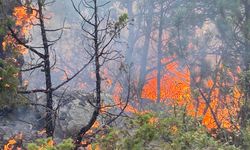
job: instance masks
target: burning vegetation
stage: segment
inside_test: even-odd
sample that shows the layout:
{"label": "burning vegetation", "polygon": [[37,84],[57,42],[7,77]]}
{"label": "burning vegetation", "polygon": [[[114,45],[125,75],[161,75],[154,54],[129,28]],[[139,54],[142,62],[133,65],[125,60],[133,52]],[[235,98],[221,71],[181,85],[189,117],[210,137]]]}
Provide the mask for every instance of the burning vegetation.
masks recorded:
{"label": "burning vegetation", "polygon": [[[5,0],[0,1],[1,10],[0,43],[0,119],[7,120],[18,113],[22,117],[28,114],[27,109],[35,113],[28,116],[28,121],[22,118],[17,120],[29,125],[32,133],[25,131],[19,131],[6,139],[5,127],[5,122],[0,122],[0,144],[4,150],[27,149],[31,150],[62,149],[68,150],[85,148],[89,150],[114,149],[249,149],[250,89],[250,2],[237,0],[235,2],[220,0],[210,3],[193,0],[189,2],[172,0],[140,1],[127,1],[103,2],[99,0],[70,0],[71,8],[66,8],[66,0],[60,1],[30,0],[14,2]],[[63,18],[62,7],[66,9],[71,17],[63,21],[57,18]],[[79,26],[75,27],[75,21],[80,22]],[[64,38],[64,34],[69,37]]]}

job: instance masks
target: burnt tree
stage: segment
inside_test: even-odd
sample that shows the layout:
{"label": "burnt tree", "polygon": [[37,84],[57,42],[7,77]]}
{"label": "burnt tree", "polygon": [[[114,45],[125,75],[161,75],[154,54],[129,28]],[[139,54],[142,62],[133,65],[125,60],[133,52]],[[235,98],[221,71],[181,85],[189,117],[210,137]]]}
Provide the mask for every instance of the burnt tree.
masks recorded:
{"label": "burnt tree", "polygon": [[[83,138],[87,131],[89,131],[96,121],[100,113],[101,106],[102,102],[101,91],[102,78],[100,72],[102,67],[106,62],[114,60],[120,58],[120,52],[111,48],[112,43],[114,42],[115,38],[119,37],[119,32],[125,27],[128,18],[126,14],[121,15],[117,21],[113,21],[110,17],[110,12],[104,15],[100,15],[99,10],[109,4],[110,1],[106,2],[95,0],[88,1],[82,0],[77,4],[72,0],[71,1],[73,6],[75,10],[79,15],[82,21],[81,28],[84,34],[85,41],[89,41],[89,44],[84,48],[89,57],[94,59],[95,75],[96,80],[95,83],[95,101],[90,103],[94,104],[94,110],[92,114],[91,118],[86,126],[82,127],[77,136],[76,141],[77,146],[79,146]],[[89,17],[81,12],[85,9],[90,12]]]}
{"label": "burnt tree", "polygon": [[144,25],[145,23],[144,38],[144,42],[141,53],[140,66],[139,78],[138,85],[138,96],[139,100],[141,98],[141,94],[145,83],[146,75],[147,71],[146,66],[147,68],[148,55],[150,47],[151,34],[152,30],[153,22],[153,16],[154,2],[152,1],[148,1],[145,5],[144,12],[143,12],[145,16],[144,15],[145,20]]}
{"label": "burnt tree", "polygon": [[[45,82],[45,88],[28,90],[21,90],[18,92],[23,94],[38,93],[44,93],[46,96],[46,105],[44,106],[46,110],[46,118],[45,116],[46,123],[45,127],[47,136],[49,137],[53,137],[55,126],[56,112],[59,107],[60,106],[54,107],[53,92],[57,90],[62,87],[69,82],[84,70],[92,60],[92,59],[80,68],[75,74],[63,81],[57,85],[52,84],[52,75],[51,70],[56,64],[56,60],[51,58],[53,47],[61,38],[64,30],[65,30],[64,23],[62,27],[54,29],[49,29],[46,25],[46,20],[48,20],[44,14],[45,8],[48,4],[51,4],[51,1],[37,0],[32,2],[21,4],[28,10],[34,11],[36,15],[36,20],[33,21],[32,25],[40,30],[40,36],[36,36],[37,39],[41,39],[41,44],[37,45],[32,45],[32,43],[25,43],[24,39],[20,39],[17,32],[16,33],[12,26],[8,27],[11,33],[11,36],[15,39],[17,43],[23,46],[27,49],[32,53],[32,59],[36,59],[35,63],[31,62],[26,68],[22,68],[22,71],[28,72],[32,72],[35,70],[39,70],[43,73]],[[52,39],[47,34],[54,32],[58,33],[58,37],[56,39]],[[56,58],[56,56],[53,57]]]}

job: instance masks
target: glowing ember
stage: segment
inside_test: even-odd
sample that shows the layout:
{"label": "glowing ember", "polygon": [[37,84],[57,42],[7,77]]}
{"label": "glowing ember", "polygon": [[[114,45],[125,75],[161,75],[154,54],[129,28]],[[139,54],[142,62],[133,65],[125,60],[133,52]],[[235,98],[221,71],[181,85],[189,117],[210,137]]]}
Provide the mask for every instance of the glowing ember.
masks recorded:
{"label": "glowing ember", "polygon": [[175,134],[178,130],[177,126],[175,125],[174,124],[171,128],[172,135],[173,134]]}
{"label": "glowing ember", "polygon": [[93,145],[89,145],[85,148],[87,149],[85,150],[101,150],[100,146],[99,145],[95,145],[95,148],[93,149],[92,146]]}
{"label": "glowing ember", "polygon": [[9,142],[8,140],[7,144],[4,145],[4,150],[14,150],[14,148],[18,150],[18,149],[22,149],[18,146],[22,146],[17,144],[21,141],[22,141],[23,137],[23,135],[24,134],[20,133],[14,136],[14,137],[9,139]]}
{"label": "glowing ember", "polygon": [[[94,132],[94,130],[100,127],[100,123],[97,121],[96,121],[90,130],[89,129],[85,135],[87,135],[85,136],[92,135]],[[86,149],[88,150],[92,150],[92,148],[91,143],[89,139],[85,139],[85,140],[81,142],[81,145],[87,145]]]}
{"label": "glowing ember", "polygon": [[40,135],[44,135],[46,133],[46,129],[44,129],[40,131],[37,131],[37,134]]}
{"label": "glowing ember", "polygon": [[55,142],[51,139],[49,139],[47,143],[47,144],[49,147],[53,147],[54,143]]}
{"label": "glowing ember", "polygon": [[154,124],[158,122],[158,118],[152,117],[149,119],[149,123],[152,124]]}
{"label": "glowing ember", "polygon": [[13,150],[15,144],[17,143],[16,140],[12,139],[11,140],[10,139],[6,145],[4,145],[4,150]]}

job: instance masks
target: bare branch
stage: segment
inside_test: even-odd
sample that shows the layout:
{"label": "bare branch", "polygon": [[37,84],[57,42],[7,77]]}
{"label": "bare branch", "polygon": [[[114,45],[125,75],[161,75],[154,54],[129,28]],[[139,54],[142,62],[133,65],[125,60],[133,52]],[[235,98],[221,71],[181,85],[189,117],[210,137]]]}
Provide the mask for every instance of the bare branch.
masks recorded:
{"label": "bare branch", "polygon": [[27,45],[18,38],[16,33],[15,33],[13,29],[12,31],[12,28],[8,26],[8,27],[10,31],[12,36],[18,43],[19,44],[23,46],[36,54],[40,57],[42,58],[46,57],[44,55],[33,48],[28,45]]}

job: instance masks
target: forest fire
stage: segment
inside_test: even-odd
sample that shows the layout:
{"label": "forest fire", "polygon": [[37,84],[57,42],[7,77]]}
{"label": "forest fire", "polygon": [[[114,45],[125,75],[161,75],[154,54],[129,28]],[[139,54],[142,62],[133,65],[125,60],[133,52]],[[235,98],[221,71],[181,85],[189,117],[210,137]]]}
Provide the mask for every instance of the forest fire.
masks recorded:
{"label": "forest fire", "polygon": [[[36,11],[34,10],[30,7],[20,6],[16,6],[13,11],[13,15],[15,20],[15,27],[14,31],[18,32],[18,36],[22,37],[22,39],[26,39],[29,34],[30,29],[31,30],[36,19]],[[18,44],[16,40],[9,34],[4,37],[4,40],[2,44],[4,50],[6,50],[8,46],[17,51],[18,53],[25,54],[27,53],[27,49],[22,45]]]}
{"label": "forest fire", "polygon": [[11,137],[5,146],[4,144],[4,150],[21,150],[22,148],[21,149],[23,137],[23,133],[20,133],[16,135],[12,138]]}
{"label": "forest fire", "polygon": [[[35,19],[36,15],[36,13],[32,8],[28,8],[24,6],[18,6],[13,9],[13,14],[15,21],[15,28],[14,30],[20,34],[17,36],[21,36],[23,38],[27,37],[31,28],[32,28],[32,24]],[[23,46],[17,43],[17,41],[9,34],[7,34],[4,38],[4,40],[2,44],[3,48],[3,50],[8,50],[8,47],[11,47],[12,50],[16,50],[18,53],[25,54],[27,53],[27,49]],[[22,143],[23,137],[23,133],[19,133],[12,138],[10,138],[6,144],[4,146],[4,150],[21,150]]]}
{"label": "forest fire", "polygon": [[[12,138],[9,138],[11,139],[7,142],[8,143],[4,145],[4,149],[2,150],[22,150],[23,148],[22,141],[23,143],[23,135],[24,134],[20,133],[18,134]],[[39,144],[38,150],[45,150],[49,147],[53,147],[55,144],[55,143],[52,139],[48,139],[45,143],[43,142],[40,146]]]}
{"label": "forest fire", "polygon": [[[164,74],[161,78],[160,100],[168,106],[174,106],[185,107],[188,115],[198,118],[202,118],[202,124],[208,128],[209,130],[218,128],[222,128],[232,130],[239,128],[239,125],[232,120],[236,120],[240,107],[240,99],[242,95],[239,90],[236,86],[232,87],[232,95],[223,95],[223,91],[219,88],[223,85],[218,85],[218,83],[214,83],[212,79],[207,80],[206,87],[208,89],[210,89],[210,93],[203,93],[202,89],[191,89],[191,76],[188,67],[180,67],[177,61],[174,61],[165,66],[164,70]],[[157,79],[156,77],[157,71],[153,71],[152,73],[147,76],[147,81],[143,88],[142,95],[142,100],[145,99],[151,100],[156,103],[157,97]],[[133,105],[133,107],[129,102],[128,104],[120,98],[123,91],[122,87],[118,82],[115,87],[113,95],[113,99],[115,103],[118,107],[122,108],[126,105],[125,111],[132,113],[142,113],[142,111],[138,108]],[[231,73],[228,71],[226,72],[233,78]],[[163,61],[167,62],[172,59],[166,59]],[[216,77],[219,81],[220,76]],[[199,95],[199,96],[195,98],[195,95]],[[193,90],[196,92],[191,92]]]}
{"label": "forest fire", "polygon": [[[179,67],[178,63],[177,62],[173,62],[166,66],[164,70],[165,72],[161,79],[161,88],[160,93],[161,101],[164,100],[173,99],[177,100],[181,102],[185,99],[189,99],[190,97],[190,86],[189,88],[190,82],[190,78],[188,69],[186,68],[180,71],[178,67]],[[150,79],[149,80],[145,85],[142,92],[142,98],[145,98],[150,99],[156,101],[157,97],[157,78],[155,78],[157,71],[155,71],[146,77]]]}
{"label": "forest fire", "polygon": [[15,143],[16,145],[16,140],[12,139],[11,140],[10,139],[6,145],[4,145],[4,150],[12,150],[14,146]]}
{"label": "forest fire", "polygon": [[[165,70],[166,73],[162,76],[161,81],[161,95],[161,101],[167,104],[172,106],[176,105],[181,107],[185,106],[188,114],[194,117],[202,118],[202,124],[209,129],[217,128],[223,128],[231,130],[238,128],[238,124],[232,121],[232,120],[236,119],[240,108],[240,101],[241,94],[237,88],[238,87],[233,87],[232,91],[232,95],[222,96],[223,94],[218,85],[214,85],[214,83],[211,79],[207,81],[207,88],[211,90],[210,95],[202,93],[198,89],[198,95],[205,94],[202,96],[198,96],[197,100],[195,100],[194,95],[192,95],[190,84],[190,75],[189,71],[186,67],[179,72],[179,66],[177,62],[173,62],[168,65],[166,65]],[[145,85],[143,89],[142,98],[149,99],[156,101],[157,97],[157,84],[156,71],[148,76],[149,80]],[[219,127],[216,123],[216,121],[219,122]],[[227,73],[230,74],[230,72]]]}
{"label": "forest fire", "polygon": [[[75,0],[35,0],[0,0],[0,139],[0,145],[4,150],[29,149],[33,146],[40,150],[47,149],[61,149],[66,146],[70,149],[175,149],[239,149],[249,149],[250,121],[250,40],[250,31],[248,27],[250,20],[249,2],[238,0],[230,3],[224,0],[212,1],[208,3],[201,1],[112,1],[106,3],[100,0],[79,1]],[[17,134],[20,130],[24,133]]]}
{"label": "forest fire", "polygon": [[135,113],[139,112],[138,109],[137,109],[132,106],[127,102],[123,99],[121,97],[122,92],[123,94],[123,89],[121,85],[118,82],[115,87],[114,92],[112,96],[113,96],[113,98],[115,105],[121,109],[125,108],[125,112],[128,112]]}
{"label": "forest fire", "polygon": [[19,6],[14,9],[13,15],[15,18],[15,24],[16,26],[21,28],[20,30],[23,35],[26,36],[28,35],[30,30],[32,29],[33,25],[36,22],[34,22],[36,19],[36,11],[31,8],[32,7]]}

